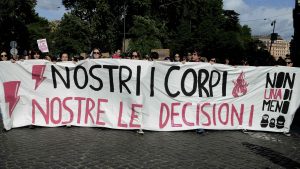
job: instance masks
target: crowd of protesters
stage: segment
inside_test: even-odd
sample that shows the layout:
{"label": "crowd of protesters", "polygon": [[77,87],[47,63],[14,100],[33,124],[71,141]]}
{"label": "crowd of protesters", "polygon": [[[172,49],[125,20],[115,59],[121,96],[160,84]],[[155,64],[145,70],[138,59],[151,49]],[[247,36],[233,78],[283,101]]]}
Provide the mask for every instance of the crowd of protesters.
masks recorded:
{"label": "crowd of protesters", "polygon": [[[1,56],[0,61],[9,61],[9,60],[13,61],[35,59],[44,59],[53,62],[59,62],[70,61],[77,62],[81,60],[90,59],[110,58],[117,59],[145,60],[152,61],[156,60],[172,62],[208,62],[212,64],[217,63],[231,65],[257,66],[257,64],[251,64],[247,58],[241,57],[238,62],[235,59],[233,63],[229,58],[225,58],[221,59],[213,56],[207,57],[202,56],[201,52],[195,50],[191,52],[187,52],[187,53],[183,55],[179,53],[175,53],[172,56],[160,57],[157,52],[152,52],[148,55],[142,56],[139,51],[134,51],[126,53],[122,53],[121,50],[116,50],[113,54],[109,55],[102,55],[100,48],[95,48],[89,53],[82,53],[78,55],[74,55],[71,57],[67,52],[63,52],[58,56],[55,57],[47,53],[42,54],[40,51],[32,51],[26,52],[22,55],[11,55],[5,51],[1,51]],[[284,58],[280,57],[276,60],[269,60],[267,64],[260,66],[273,66],[277,65],[284,66],[288,66],[292,67],[293,63],[292,59],[288,55]]]}

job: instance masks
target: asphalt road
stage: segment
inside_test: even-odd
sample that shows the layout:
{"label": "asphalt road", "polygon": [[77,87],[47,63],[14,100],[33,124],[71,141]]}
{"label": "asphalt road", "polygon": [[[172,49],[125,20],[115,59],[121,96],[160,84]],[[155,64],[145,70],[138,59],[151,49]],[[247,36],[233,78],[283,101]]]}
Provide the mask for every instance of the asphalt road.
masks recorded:
{"label": "asphalt road", "polygon": [[145,131],[145,135],[140,135],[133,131],[78,127],[61,127],[53,128],[37,127],[33,129],[26,127],[0,132],[0,168],[38,168],[36,169],[48,168],[145,168],[233,168],[300,168],[300,129],[293,129],[290,137],[286,136],[281,133],[259,132],[223,131],[208,130],[203,134],[198,134],[194,131],[166,132],[157,132]]}

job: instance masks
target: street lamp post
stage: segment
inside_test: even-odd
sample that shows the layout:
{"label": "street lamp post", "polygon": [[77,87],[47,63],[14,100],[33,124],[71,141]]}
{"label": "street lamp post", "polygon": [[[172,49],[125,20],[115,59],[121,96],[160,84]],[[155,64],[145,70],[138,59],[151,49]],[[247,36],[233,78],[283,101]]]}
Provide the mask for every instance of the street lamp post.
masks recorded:
{"label": "street lamp post", "polygon": [[124,19],[123,26],[123,51],[125,54],[126,51],[125,46],[126,32],[126,21],[127,9],[127,5],[124,4],[124,10],[123,8],[122,18]]}
{"label": "street lamp post", "polygon": [[274,34],[276,24],[276,20],[274,20],[273,22],[272,20],[271,26],[273,26],[273,30],[270,38],[271,42],[269,51],[271,55],[272,45],[274,42],[274,40],[276,40],[275,36],[274,38],[275,32]]}

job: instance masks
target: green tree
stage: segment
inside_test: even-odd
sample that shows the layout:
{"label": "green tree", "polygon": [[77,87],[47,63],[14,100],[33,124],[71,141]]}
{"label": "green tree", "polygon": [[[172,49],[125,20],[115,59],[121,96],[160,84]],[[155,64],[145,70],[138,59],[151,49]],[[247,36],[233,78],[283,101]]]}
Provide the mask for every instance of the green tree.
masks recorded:
{"label": "green tree", "polygon": [[29,44],[29,49],[31,49],[38,50],[37,41],[39,39],[47,38],[49,44],[50,36],[50,31],[51,31],[49,23],[45,18],[43,18],[36,16],[35,18],[35,22],[31,23],[27,25],[26,24],[29,36],[28,38]]}
{"label": "green tree", "polygon": [[127,32],[133,25],[133,17],[136,15],[148,15],[150,10],[151,0],[116,0],[112,1],[102,0],[63,0],[63,3],[67,9],[71,10],[71,13],[79,17],[83,21],[85,21],[87,26],[89,29],[89,37],[91,40],[91,47],[98,47],[103,50],[108,51],[113,51],[119,48],[121,48],[123,39],[123,21],[121,17],[126,6],[126,23],[125,28],[128,39],[131,35]]}
{"label": "green tree", "polygon": [[89,33],[88,29],[85,24],[81,19],[76,16],[72,14],[65,14],[61,21],[60,25],[57,29],[53,34],[54,38],[50,40],[52,44],[53,42],[54,48],[54,53],[57,54],[61,52],[67,52],[70,54],[77,54],[81,52],[85,52],[89,50],[90,41],[89,38],[88,33]]}
{"label": "green tree", "polygon": [[114,20],[115,16],[114,16],[108,3],[104,0],[99,0],[96,4],[95,15],[93,15],[91,25],[91,29],[92,37],[91,35],[92,45],[93,47],[97,47],[103,50],[104,51],[114,51],[112,50],[116,48],[116,41],[118,34],[116,22],[114,22]]}
{"label": "green tree", "polygon": [[240,29],[239,18],[239,14],[237,13],[233,10],[225,10],[224,9],[223,14],[224,19],[222,21],[222,25],[225,31],[239,31]]}
{"label": "green tree", "polygon": [[132,28],[129,31],[132,36],[131,40],[129,44],[129,50],[135,50],[139,51],[144,55],[149,53],[151,49],[158,48],[162,48],[162,44],[160,39],[162,38],[164,31],[164,26],[160,24],[154,20],[147,17],[137,16],[135,16],[134,20],[134,24]]}
{"label": "green tree", "polygon": [[[239,14],[232,10],[223,10],[223,0],[155,0],[117,0],[112,1],[102,0],[63,0],[64,5],[71,10],[71,13],[77,16],[84,21],[89,29],[89,37],[91,40],[91,46],[96,46],[108,51],[113,51],[122,46],[123,34],[126,33],[126,38],[132,39],[129,46],[131,50],[139,50],[143,53],[148,53],[151,48],[169,48],[174,52],[186,52],[194,49],[198,49],[202,51],[204,56],[213,56],[221,58],[230,57],[235,60],[240,60],[245,56],[255,55],[255,50],[254,45],[256,45],[251,37],[251,30],[246,26],[239,25]],[[126,11],[125,33],[124,31],[124,20],[119,19]]]}
{"label": "green tree", "polygon": [[180,50],[183,51],[189,51],[194,49],[198,49],[203,50],[210,46],[214,43],[216,33],[221,26],[221,21],[223,13],[222,4],[222,0],[212,0],[208,1],[202,0],[189,0],[169,1],[165,1],[153,0],[154,4],[152,9],[154,15],[158,17],[160,21],[166,23],[168,35],[166,39],[163,43],[165,47],[170,47],[172,51]]}
{"label": "green tree", "polygon": [[20,49],[25,49],[29,47],[29,34],[26,25],[31,23],[35,21],[35,19],[34,21],[36,15],[34,9],[34,8],[36,4],[36,0],[1,0],[0,3],[0,42],[1,48],[7,49],[11,48],[9,46],[9,42],[12,40],[16,40]]}

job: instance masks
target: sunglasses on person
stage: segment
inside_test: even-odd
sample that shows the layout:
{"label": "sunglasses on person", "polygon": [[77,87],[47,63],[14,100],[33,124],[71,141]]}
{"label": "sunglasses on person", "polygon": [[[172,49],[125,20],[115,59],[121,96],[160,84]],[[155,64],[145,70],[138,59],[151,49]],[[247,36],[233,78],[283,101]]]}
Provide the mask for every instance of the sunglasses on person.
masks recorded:
{"label": "sunglasses on person", "polygon": [[294,63],[292,62],[285,62],[288,64]]}
{"label": "sunglasses on person", "polygon": [[7,56],[6,54],[1,54],[2,57]]}
{"label": "sunglasses on person", "polygon": [[216,62],[216,60],[214,59],[209,60],[212,62]]}
{"label": "sunglasses on person", "polygon": [[100,52],[93,52],[93,54],[100,54]]}

